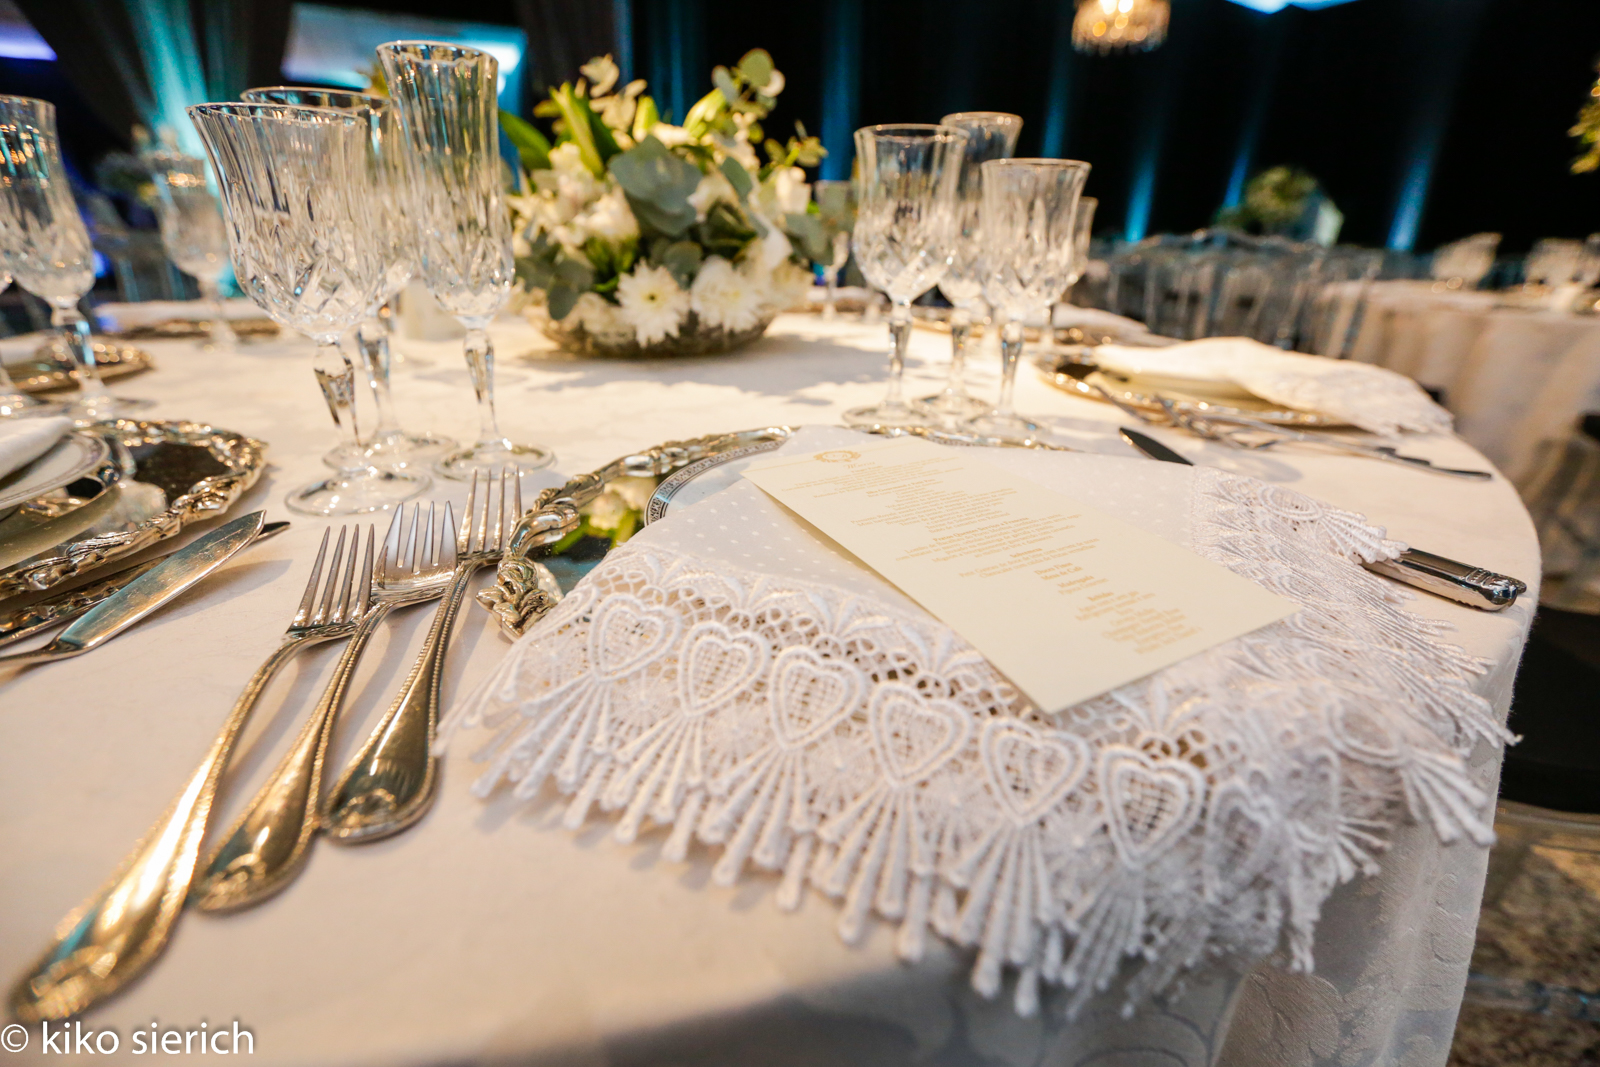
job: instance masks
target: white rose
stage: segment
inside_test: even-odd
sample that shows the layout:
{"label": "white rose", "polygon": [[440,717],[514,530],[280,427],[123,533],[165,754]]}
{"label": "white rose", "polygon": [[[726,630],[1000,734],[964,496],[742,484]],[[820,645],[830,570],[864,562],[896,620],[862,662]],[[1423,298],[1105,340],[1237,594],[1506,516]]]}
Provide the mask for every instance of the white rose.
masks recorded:
{"label": "white rose", "polygon": [[623,191],[618,187],[614,187],[598,199],[581,217],[581,224],[591,235],[615,241],[637,236],[640,230]]}
{"label": "white rose", "polygon": [[758,202],[768,217],[781,219],[785,214],[806,212],[810,199],[810,185],[804,181],[804,171],[798,167],[784,167],[775,169],[761,185],[758,195]]}
{"label": "white rose", "polygon": [[731,184],[719,170],[715,170],[702,176],[694,192],[688,198],[690,204],[695,208],[698,222],[704,222],[711,207],[718,201],[737,202],[737,195]]}

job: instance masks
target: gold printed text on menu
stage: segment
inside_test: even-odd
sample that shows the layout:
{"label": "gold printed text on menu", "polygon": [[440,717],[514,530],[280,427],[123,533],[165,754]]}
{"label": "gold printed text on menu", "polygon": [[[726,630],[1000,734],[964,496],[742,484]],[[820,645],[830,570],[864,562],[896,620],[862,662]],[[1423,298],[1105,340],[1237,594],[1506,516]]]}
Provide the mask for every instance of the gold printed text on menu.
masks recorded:
{"label": "gold printed text on menu", "polygon": [[744,477],[832,539],[967,639],[1043,710],[1060,710],[1287,616],[1296,606],[1190,551],[985,461],[975,450],[949,448],[913,438],[770,460],[748,468]]}

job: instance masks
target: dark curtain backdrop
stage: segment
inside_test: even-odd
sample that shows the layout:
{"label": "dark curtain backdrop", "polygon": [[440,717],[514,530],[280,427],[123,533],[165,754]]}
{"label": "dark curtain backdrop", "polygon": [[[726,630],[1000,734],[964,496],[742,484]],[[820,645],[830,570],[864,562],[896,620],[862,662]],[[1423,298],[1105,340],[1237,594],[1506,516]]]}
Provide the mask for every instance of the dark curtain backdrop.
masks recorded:
{"label": "dark curtain backdrop", "polygon": [[609,0],[515,0],[518,20],[528,36],[528,85],[534,99],[542,98],[547,88],[578,79],[580,66],[594,56],[610,54],[617,58],[619,51],[614,17],[616,5]]}
{"label": "dark curtain backdrop", "polygon": [[[1279,163],[1302,166],[1318,177],[1347,217],[1342,239],[1377,246],[1388,240],[1406,168],[1430,125],[1444,128],[1415,247],[1424,250],[1474,231],[1499,230],[1508,249],[1520,251],[1542,236],[1582,236],[1600,229],[1600,175],[1572,176],[1566,169],[1575,152],[1566,132],[1596,75],[1600,46],[1600,1],[1573,0],[1361,0],[1324,10],[1287,9],[1270,17],[1226,0],[1176,0],[1168,44],[1154,53],[1104,57],[1058,52],[1055,33],[1071,0],[863,0],[858,125],[890,121],[932,121],[954,109],[1012,110],[1026,119],[1019,154],[1040,153],[1055,104],[1061,154],[1094,164],[1087,192],[1100,198],[1100,232],[1121,232],[1144,163],[1155,158],[1147,231],[1188,231],[1208,224],[1225,198],[1235,164],[1244,155],[1252,173]],[[700,93],[709,87],[709,64],[730,62],[757,44],[770,50],[789,82],[770,128],[787,131],[797,117],[818,130],[825,96],[822,4],[725,5],[704,0],[640,0],[635,7],[636,48],[653,86],[666,75],[661,8],[702,5],[704,65],[692,83]],[[1432,113],[1427,104],[1443,83],[1446,100]]]}

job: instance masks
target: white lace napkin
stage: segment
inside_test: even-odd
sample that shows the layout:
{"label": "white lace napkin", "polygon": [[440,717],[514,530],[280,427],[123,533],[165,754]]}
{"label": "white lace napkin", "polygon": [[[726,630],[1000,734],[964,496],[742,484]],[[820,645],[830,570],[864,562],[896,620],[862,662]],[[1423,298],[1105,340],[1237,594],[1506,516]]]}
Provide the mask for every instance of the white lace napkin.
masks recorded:
{"label": "white lace napkin", "polygon": [[[1444,627],[1404,611],[1409,594],[1357,565],[1403,549],[1360,518],[1283,489],[1219,471],[1100,456],[995,449],[984,458],[1182,545],[1303,605],[1299,614],[1055,715],[1042,714],[957,634],[744,481],[664,519],[609,556],[515,646],[486,685],[449,715],[442,737],[463,736],[487,768],[472,788],[530,798],[549,786],[570,797],[564,824],[575,831],[597,810],[613,821],[618,840],[665,832],[664,856],[680,860],[697,843],[718,853],[713,879],[727,885],[755,870],[779,874],[778,904],[793,909],[808,887],[838,902],[840,936],[856,941],[874,916],[896,926],[899,953],[918,960],[930,932],[975,950],[974,987],[993,996],[1012,972],[1018,1011],[1036,1011],[1042,982],[1068,987],[1073,1011],[1121,975],[1130,1006],[1169,987],[1183,971],[1220,955],[1246,962],[1275,954],[1306,971],[1320,906],[1336,885],[1375,870],[1391,829],[1405,813],[1429,823],[1442,840],[1490,841],[1490,797],[1470,782],[1464,760],[1480,738],[1498,745],[1507,737],[1471,684],[1484,665],[1438,637]],[[798,453],[854,443],[853,430],[804,429],[784,449]]]}
{"label": "white lace napkin", "polygon": [[26,417],[0,420],[0,479],[4,479],[41,456],[57,443],[72,426],[72,420],[65,417],[53,417],[39,418]]}
{"label": "white lace napkin", "polygon": [[1451,415],[1433,401],[1413,380],[1392,371],[1369,364],[1287,352],[1247,338],[1220,336],[1154,349],[1106,345],[1095,349],[1095,360],[1109,371],[1130,376],[1145,375],[1230,383],[1268,401],[1299,410],[1327,415],[1377,434],[1394,435],[1404,430],[1422,433],[1450,431]]}

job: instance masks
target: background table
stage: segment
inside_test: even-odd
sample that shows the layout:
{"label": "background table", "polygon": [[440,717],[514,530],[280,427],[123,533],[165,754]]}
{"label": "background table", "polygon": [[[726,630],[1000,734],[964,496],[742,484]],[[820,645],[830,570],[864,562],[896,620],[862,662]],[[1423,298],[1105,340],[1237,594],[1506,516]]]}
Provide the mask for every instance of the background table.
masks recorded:
{"label": "background table", "polygon": [[1513,482],[1524,488],[1574,432],[1581,413],[1600,409],[1600,316],[1504,306],[1505,294],[1482,292],[1434,292],[1429,283],[1400,281],[1373,283],[1367,290],[1364,317],[1350,357],[1391,368],[1443,393],[1445,405],[1455,415],[1457,432],[1492,459]]}
{"label": "background table", "polygon": [[[729,890],[711,886],[705,853],[680,866],[660,859],[661,834],[619,846],[601,819],[576,836],[560,828],[561,803],[478,802],[466,792],[475,768],[460,747],[448,754],[439,804],[404,836],[354,849],[319,843],[302,878],[280,897],[235,917],[186,916],[167,954],[146,977],[83,1021],[119,1032],[126,1053],[131,1028],[242,1024],[255,1032],[255,1063],[293,1065],[528,1063],[591,1067],[762,1067],[992,1063],[1205,1064],[1444,1063],[1473,940],[1486,852],[1466,845],[1440,848],[1425,827],[1402,827],[1380,877],[1343,888],[1325,909],[1314,976],[1291,976],[1262,966],[1244,980],[1221,971],[1199,977],[1183,999],[1124,1022],[1106,997],[1079,1023],[1014,1017],[1008,999],[985,1003],[967,989],[963,955],[940,946],[918,967],[899,964],[884,929],[853,950],[834,936],[835,906],[813,895],[792,915],[773,905],[774,881],[754,877]],[[203,419],[268,440],[272,467],[240,505],[295,519],[292,530],[247,552],[163,612],[90,656],[0,679],[0,976],[16,974],[43,945],[54,922],[96,888],[162,810],[201,755],[249,671],[274,645],[295,605],[324,522],[285,515],[283,493],[314,476],[333,434],[302,343],[285,341],[216,354],[187,341],[149,344],[158,369],[116,384],[116,392],[157,399],[159,417]],[[564,475],[665,440],[772,424],[833,423],[843,409],[881,396],[886,327],[782,316],[764,341],[731,356],[648,363],[575,361],[550,352],[523,322],[498,324],[501,420],[510,435],[554,446]],[[1533,532],[1510,484],[1465,482],[1305,449],[1252,455],[1156,430],[1188,456],[1298,489],[1386,524],[1393,537],[1534,581],[1540,568]],[[394,389],[406,426],[468,436],[474,424],[471,393],[457,344],[406,342]],[[290,668],[266,698],[241,749],[219,819],[227,821],[285,748],[334,653],[327,649]],[[429,612],[413,610],[376,637],[353,684],[333,757],[340,766],[382,710],[419,643]],[[1504,714],[1534,596],[1496,616],[1420,595],[1413,610],[1457,625],[1457,640],[1489,664],[1481,689]],[[1053,390],[1024,366],[1018,390],[1020,410],[1045,417],[1064,443],[1125,456],[1115,409]],[[450,662],[446,701],[482,678],[506,648],[486,612],[467,607]],[[912,396],[933,391],[949,349],[944,335],[915,330],[909,376]],[[1484,459],[1457,439],[1415,441],[1412,449],[1451,466],[1482,466]],[[993,391],[993,358],[975,359],[979,390]],[[1484,750],[1475,765],[1491,791],[1498,762]],[[462,501],[464,486],[441,483],[436,496]],[[527,479],[529,488],[561,480],[548,471]],[[6,1063],[38,1059],[37,1032],[31,1049]]]}

